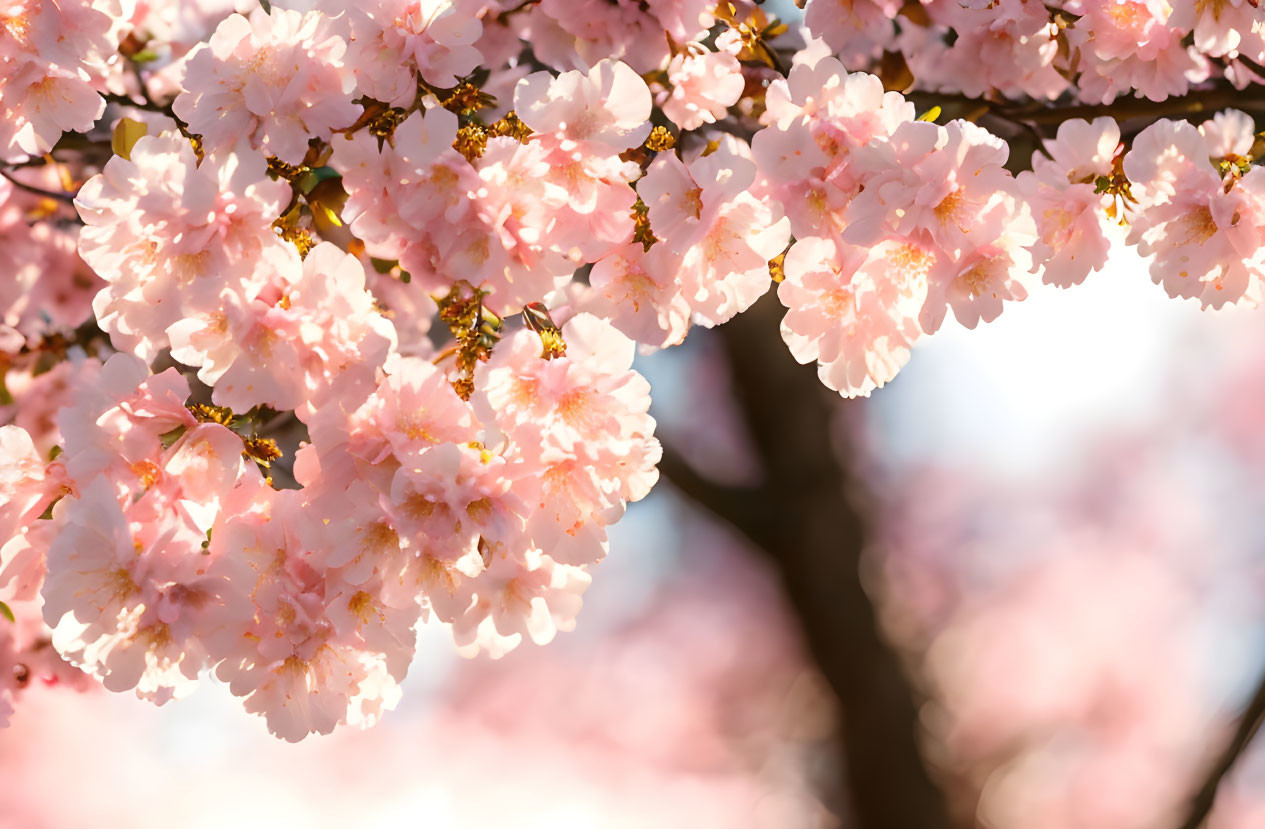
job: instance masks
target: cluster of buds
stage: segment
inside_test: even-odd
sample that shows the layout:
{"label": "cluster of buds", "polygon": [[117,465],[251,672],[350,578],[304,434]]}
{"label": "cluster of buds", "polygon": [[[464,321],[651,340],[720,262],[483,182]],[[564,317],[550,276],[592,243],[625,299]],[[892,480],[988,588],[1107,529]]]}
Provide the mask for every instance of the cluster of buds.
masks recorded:
{"label": "cluster of buds", "polygon": [[500,318],[484,306],[483,299],[486,294],[466,281],[457,282],[447,295],[438,301],[440,320],[447,325],[456,342],[444,355],[455,354],[456,366],[456,376],[452,381],[453,388],[463,400],[468,400],[474,391],[474,370],[478,363],[489,358],[496,343],[501,337],[503,323]]}

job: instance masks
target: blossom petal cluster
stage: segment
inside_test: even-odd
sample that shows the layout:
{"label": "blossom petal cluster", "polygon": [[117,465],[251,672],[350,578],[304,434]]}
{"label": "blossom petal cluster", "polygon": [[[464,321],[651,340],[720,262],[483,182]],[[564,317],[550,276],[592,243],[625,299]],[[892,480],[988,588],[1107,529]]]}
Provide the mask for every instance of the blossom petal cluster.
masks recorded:
{"label": "blossom petal cluster", "polygon": [[354,73],[344,60],[348,43],[328,17],[318,11],[306,12],[279,8],[274,11],[255,10],[247,17],[236,13],[223,20],[209,40],[190,53],[185,64],[185,89],[174,101],[173,110],[202,140],[204,148],[212,152],[231,147],[244,138],[256,149],[294,165],[304,160],[310,137],[329,137],[331,130],[348,126],[359,114],[350,94],[355,86]]}
{"label": "blossom petal cluster", "polygon": [[1112,222],[1107,212],[1113,207],[1115,197],[1102,191],[1100,183],[1114,176],[1123,155],[1119,125],[1112,119],[1103,117],[1090,122],[1074,119],[1060,124],[1055,139],[1044,141],[1042,150],[1033,154],[1031,170],[1021,172],[1017,178],[1020,189],[1029,204],[1040,238],[1031,248],[1034,258],[1044,265],[1043,280],[1063,288],[1082,283],[1089,274],[1105,267],[1111,247],[1123,240],[1119,222]]}
{"label": "blossom petal cluster", "polygon": [[654,487],[660,457],[647,382],[632,362],[747,312],[775,288],[789,354],[844,396],[866,395],[897,377],[919,341],[950,323],[974,329],[1046,283],[1068,289],[1102,270],[1121,246],[1132,246],[1163,290],[1209,308],[1259,304],[1265,285],[1265,143],[1247,114],[1229,109],[1206,121],[1078,119],[1088,105],[1135,114],[1172,96],[1235,93],[1265,85],[1265,8],[1252,0],[1170,5],[1156,0],[897,2],[893,0],[809,0],[797,33],[748,0],[411,0],[213,5],[13,0],[0,8],[0,244],[9,267],[0,283],[0,720],[25,688],[9,674],[129,691],[161,705],[213,675],[285,740],[375,723],[398,701],[420,637],[438,629],[463,653],[499,656],[527,640],[542,644],[574,626],[584,592],[610,548],[609,528]]}
{"label": "blossom petal cluster", "polygon": [[[415,625],[429,616],[450,627],[458,646],[500,655],[526,637],[542,644],[572,626],[590,576],[584,569],[607,553],[606,527],[653,486],[658,455],[646,381],[630,369],[634,344],[601,320],[582,314],[562,326],[569,353],[545,361],[539,336],[527,330],[509,340],[479,374],[479,394],[469,402],[458,396],[445,370],[421,358],[395,356],[358,409],[329,404],[310,415],[311,440],[294,467],[303,489],[275,491],[248,460],[248,438],[189,405],[189,383],[173,368],[152,376],[142,359],[117,353],[58,416],[65,449],[52,466],[41,459],[24,429],[3,426],[4,547],[0,549],[0,582],[22,599],[39,593],[56,652],[115,691],[132,690],[157,704],[186,695],[211,670],[280,736],[293,741],[343,723],[369,725],[395,704],[415,647]],[[36,520],[55,502],[48,521]]]}
{"label": "blossom petal cluster", "polygon": [[375,0],[351,7],[343,3],[328,2],[320,5],[333,16],[346,9],[350,44],[346,58],[355,75],[356,89],[374,99],[396,106],[409,106],[416,95],[418,77],[437,88],[455,87],[458,79],[470,74],[482,63],[483,57],[476,45],[483,31],[479,13],[483,4],[478,0]]}
{"label": "blossom petal cluster", "polygon": [[878,70],[898,55],[911,76],[903,81],[920,89],[978,97],[1053,100],[1070,91],[1086,103],[1108,104],[1127,94],[1156,101],[1188,93],[1218,76],[1241,88],[1261,81],[1257,71],[1265,54],[1265,10],[1251,0],[1175,3],[1158,0],[1060,0],[1044,3],[1031,0],[895,3],[879,0],[808,0],[803,19],[811,35],[822,39],[852,70]]}
{"label": "blossom petal cluster", "polygon": [[1128,243],[1136,244],[1140,253],[1151,258],[1149,269],[1152,277],[1172,297],[1195,298],[1205,307],[1219,308],[1226,304],[1260,305],[1265,277],[1265,169],[1254,166],[1245,171],[1239,162],[1250,150],[1255,131],[1250,117],[1232,110],[1196,128],[1187,122],[1162,120],[1148,127],[1137,136],[1122,165],[1140,205],[1129,229]]}
{"label": "blossom petal cluster", "polygon": [[75,204],[85,225],[78,246],[83,259],[107,283],[94,300],[93,311],[117,348],[129,350],[149,361],[170,344],[167,328],[187,318],[221,312],[225,291],[243,299],[253,298],[272,281],[281,261],[294,253],[269,228],[290,196],[284,183],[268,179],[263,158],[246,152],[211,154],[199,161],[190,143],[177,133],[140,137],[128,158],[116,156],[79,190]]}
{"label": "blossom petal cluster", "polygon": [[77,325],[91,315],[91,299],[100,286],[99,280],[76,254],[76,233],[67,227],[74,214],[71,208],[21,188],[21,183],[36,187],[53,183],[46,170],[33,169],[18,178],[19,185],[0,177],[0,246],[4,251],[6,274],[0,284],[0,352],[13,352],[47,334]]}
{"label": "blossom petal cluster", "polygon": [[797,360],[818,362],[823,382],[848,396],[867,393],[889,381],[909,357],[909,346],[922,335],[936,332],[949,310],[967,328],[998,317],[1005,302],[1027,298],[1036,228],[1014,178],[1006,168],[1007,144],[970,122],[954,121],[944,126],[914,118],[913,108],[899,93],[885,92],[877,76],[848,72],[832,57],[799,63],[770,89],[766,125],[754,138],[751,147],[774,196],[798,206],[790,218],[796,241],[787,254],[779,296],[789,309],[782,332]]}
{"label": "blossom petal cluster", "polygon": [[51,2],[44,0],[8,0],[0,10],[0,162],[20,161],[49,151],[65,131],[87,131],[102,114],[106,106],[94,83],[106,73],[106,64],[116,49],[110,38],[113,25],[111,3],[70,0]]}

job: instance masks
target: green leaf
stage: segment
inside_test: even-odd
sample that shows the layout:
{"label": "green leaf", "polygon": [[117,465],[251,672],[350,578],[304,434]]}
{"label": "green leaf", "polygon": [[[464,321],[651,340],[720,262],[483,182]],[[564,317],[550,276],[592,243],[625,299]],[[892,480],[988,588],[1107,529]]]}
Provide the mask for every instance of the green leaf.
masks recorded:
{"label": "green leaf", "polygon": [[186,432],[186,427],[182,425],[175,428],[159,436],[164,449],[168,449]]}
{"label": "green leaf", "polygon": [[10,607],[4,602],[0,600],[0,614],[7,618],[9,622],[14,623],[17,621]]}
{"label": "green leaf", "polygon": [[312,169],[312,174],[316,176],[318,183],[333,178],[340,178],[341,174],[335,169],[329,166],[323,166]]}
{"label": "green leaf", "polygon": [[334,178],[341,178],[340,174],[333,168],[328,166],[324,166],[318,168],[312,169],[303,174],[296,182],[301,192],[305,195],[310,194],[321,182]]}

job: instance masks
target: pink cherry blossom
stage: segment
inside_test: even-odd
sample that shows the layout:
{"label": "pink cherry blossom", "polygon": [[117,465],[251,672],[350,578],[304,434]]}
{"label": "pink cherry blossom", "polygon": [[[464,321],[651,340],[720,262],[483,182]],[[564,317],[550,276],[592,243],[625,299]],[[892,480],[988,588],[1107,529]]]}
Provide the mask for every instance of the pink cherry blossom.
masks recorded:
{"label": "pink cherry blossom", "polygon": [[342,586],[361,587],[375,578],[390,582],[399,581],[413,552],[412,545],[385,516],[369,484],[356,481],[345,487],[323,480],[318,485],[305,487],[304,519],[296,530],[296,537],[303,546],[306,560],[320,572],[335,573]]}
{"label": "pink cherry blossom", "polygon": [[646,346],[661,347],[678,344],[684,340],[690,325],[691,305],[683,294],[680,273],[683,257],[663,244],[656,244],[647,251],[641,243],[632,243],[614,251],[597,262],[590,273],[590,285],[594,289],[583,304],[584,309],[608,320],[625,335]]}
{"label": "pink cherry blossom", "polygon": [[646,0],[646,5],[657,20],[660,26],[678,43],[686,43],[699,40],[716,24],[713,4],[707,0]]}
{"label": "pink cherry blossom", "polygon": [[1140,204],[1127,238],[1143,255],[1154,257],[1150,265],[1151,277],[1173,297],[1197,298],[1204,307],[1218,308],[1228,303],[1260,304],[1262,269],[1265,264],[1265,240],[1261,229],[1265,224],[1265,171],[1254,168],[1242,175],[1235,167],[1222,175],[1209,158],[1209,145],[1196,127],[1185,122],[1162,120],[1141,131],[1123,162]]}
{"label": "pink cherry blossom", "polygon": [[276,278],[269,263],[289,248],[269,228],[291,197],[285,182],[268,180],[263,159],[246,151],[207,156],[200,164],[188,141],[175,133],[141,138],[132,149],[131,160],[116,156],[77,193],[76,206],[86,226],[80,236],[80,254],[107,284],[94,301],[96,316],[115,344],[151,360],[168,343],[167,328],[191,314],[218,312],[225,291],[244,299],[252,298]]}
{"label": "pink cherry blossom", "polygon": [[741,96],[746,84],[736,57],[726,53],[709,51],[701,54],[682,52],[674,56],[667,69],[671,90],[661,95],[658,102],[665,115],[682,130],[693,130],[705,124],[715,123]]}
{"label": "pink cherry blossom", "polygon": [[495,658],[514,648],[524,637],[539,645],[549,644],[558,631],[572,630],[581,605],[581,596],[592,579],[583,569],[555,563],[550,557],[534,549],[521,557],[509,552],[493,553],[492,560],[472,592],[470,605],[453,625],[454,639],[460,651],[471,656],[482,651]]}
{"label": "pink cherry blossom", "polygon": [[28,533],[48,506],[63,494],[61,465],[52,468],[39,456],[29,435],[20,426],[0,426],[0,588],[7,597],[26,600],[32,598],[42,579],[44,566],[39,546],[31,544]]}
{"label": "pink cherry blossom", "polygon": [[136,689],[138,695],[160,704],[190,691],[199,673],[210,665],[201,637],[231,599],[226,582],[207,575],[208,561],[201,553],[221,499],[244,472],[259,474],[241,462],[241,438],[218,424],[204,424],[187,433],[158,458],[148,461],[139,498],[121,506],[112,482],[102,475],[79,487],[79,496],[67,499],[56,520],[63,522],[48,551],[49,569],[43,590],[45,619],[54,629],[53,646],[71,662],[99,676],[108,690]]}
{"label": "pink cherry blossom", "polygon": [[378,272],[372,265],[366,269],[367,286],[374,299],[375,304],[395,328],[397,340],[397,352],[403,355],[428,358],[434,356],[435,347],[430,338],[431,325],[436,321],[437,307],[433,297],[411,286],[411,278],[407,283],[398,271]]}
{"label": "pink cherry blossom", "polygon": [[208,153],[233,148],[244,135],[252,147],[294,165],[303,161],[311,137],[327,138],[332,130],[349,126],[360,113],[351,100],[355,81],[351,68],[344,63],[347,43],[331,19],[319,12],[302,12],[277,8],[270,14],[258,8],[248,18],[234,14],[223,21],[207,43],[198,46],[186,59],[185,90],[175,99],[174,112],[201,136]]}
{"label": "pink cherry blossom", "polygon": [[962,256],[938,258],[928,275],[927,298],[919,318],[924,332],[931,334],[938,330],[949,308],[953,310],[955,319],[966,328],[974,328],[980,321],[990,322],[1000,316],[1005,302],[1026,300],[1034,283],[1028,272],[1032,269],[1032,259],[1028,250],[1036,240],[1035,226],[1027,216],[1015,217],[1004,203],[993,206],[980,220],[987,227],[1002,228],[983,235],[991,241],[969,248]]}
{"label": "pink cherry blossom", "polygon": [[450,233],[436,241],[437,255],[419,267],[409,251],[400,262],[411,271],[427,272],[427,263],[437,270],[440,282],[449,285],[463,278],[492,292],[488,306],[507,314],[526,303],[539,300],[571,279],[576,264],[555,243],[554,234],[562,228],[556,212],[565,199],[565,191],[550,179],[554,177],[545,148],[539,144],[522,144],[513,138],[491,138],[477,168],[479,184],[471,196],[472,215],[462,234]]}
{"label": "pink cherry blossom", "polygon": [[[515,475],[504,456],[494,455],[472,443],[443,443],[404,461],[391,482],[387,512],[422,552],[426,561],[450,566],[480,558],[484,547],[523,547],[523,521],[527,512],[526,505],[511,491]],[[441,620],[452,621],[442,610],[438,610]],[[472,577],[483,569],[481,564]]]}
{"label": "pink cherry blossom", "polygon": [[0,77],[0,161],[11,162],[47,153],[65,131],[88,131],[104,111],[105,103],[93,86],[106,72],[105,62],[116,46],[110,39],[110,3],[91,3],[86,0],[67,0],[55,3],[32,0],[8,0],[0,10],[0,64],[5,67]]}
{"label": "pink cherry blossom", "polygon": [[12,405],[0,406],[0,421],[19,427],[28,432],[40,456],[47,457],[64,442],[57,424],[57,417],[60,410],[72,400],[76,389],[90,384],[102,365],[98,359],[88,357],[77,349],[71,349],[66,359],[49,370],[38,374],[31,370],[10,369],[5,375],[4,384],[13,399]]}
{"label": "pink cherry blossom", "polygon": [[[226,517],[212,537],[210,550],[239,597],[252,609],[220,634],[208,638],[208,647],[219,663],[215,674],[235,696],[243,697],[245,710],[265,716],[270,732],[293,743],[312,733],[328,734],[341,723],[364,727],[371,725],[400,699],[399,688],[388,669],[386,654],[367,645],[366,636],[376,637],[368,623],[380,612],[373,596],[356,589],[350,595],[331,584],[311,565],[297,539],[309,522],[320,520],[306,513],[301,495],[295,491],[275,492],[266,488],[250,495],[247,508]],[[404,644],[411,655],[411,641]],[[343,607],[330,606],[340,600]]]}
{"label": "pink cherry blossom", "polygon": [[848,206],[845,239],[856,244],[871,244],[887,232],[903,237],[916,236],[926,246],[954,253],[968,246],[968,234],[975,233],[976,219],[992,203],[1006,198],[1014,180],[1003,166],[1009,150],[1004,142],[970,122],[953,121],[943,128],[927,122],[911,122],[900,125],[889,142],[875,142],[859,150],[860,166],[866,169],[865,188]]}
{"label": "pink cherry blossom", "polygon": [[927,292],[927,276],[934,260],[931,254],[910,243],[886,242],[870,250],[812,237],[794,242],[784,262],[785,280],[778,286],[778,297],[789,310],[781,325],[782,335],[795,359],[803,363],[817,361],[822,383],[848,397],[866,395],[890,381],[909,359],[911,346],[923,334],[917,320]]}
{"label": "pink cherry blossom", "polygon": [[0,538],[7,539],[13,537],[20,529],[34,521],[43,510],[51,496],[46,479],[47,475],[46,464],[39,456],[29,434],[18,426],[0,426],[0,491],[3,495],[3,504],[0,508]]}
{"label": "pink cherry blossom", "polygon": [[364,95],[394,106],[409,106],[417,95],[417,76],[433,87],[450,88],[480,65],[482,56],[475,45],[483,31],[479,16],[483,3],[477,0],[374,0],[370,3],[349,7],[342,3],[326,2],[321,4],[331,15],[346,11],[350,33],[347,64],[354,68],[357,89]]}
{"label": "pink cherry blossom", "polygon": [[1214,3],[1180,3],[1174,5],[1170,23],[1185,31],[1193,30],[1195,48],[1211,57],[1233,55],[1242,49],[1252,59],[1259,55],[1261,23],[1263,19],[1262,11],[1248,0],[1220,0]]}
{"label": "pink cherry blossom", "polygon": [[[136,0],[0,0],[0,408],[0,599],[20,613],[14,631],[0,619],[0,720],[21,689],[8,672],[22,666],[166,703],[212,673],[286,741],[376,722],[398,701],[424,624],[465,653],[501,656],[525,641],[542,644],[575,625],[584,592],[611,549],[612,526],[657,483],[660,456],[647,381],[632,362],[748,310],[776,283],[789,359],[814,366],[822,383],[845,397],[866,396],[896,377],[918,342],[949,319],[972,329],[1028,296],[1038,279],[1067,288],[1104,269],[1122,241],[1134,245],[1166,292],[1211,306],[1260,304],[1265,274],[1265,176],[1256,126],[1245,112],[1224,111],[1199,126],[1159,119],[1125,97],[1253,95],[1265,56],[1265,13],[1254,0],[1177,4],[1156,0],[812,0],[790,29],[752,0],[372,0],[365,3]],[[1098,107],[1122,120],[1066,118]]]}
{"label": "pink cherry blossom", "polygon": [[891,44],[895,35],[894,21],[901,6],[896,0],[809,0],[804,10],[804,23],[812,34],[828,43],[832,50],[839,53],[845,65],[856,66],[868,59],[876,57]]}
{"label": "pink cherry blossom", "polygon": [[871,142],[890,137],[900,124],[914,120],[914,107],[897,92],[885,92],[881,81],[873,75],[847,72],[835,58],[818,56],[814,60],[795,63],[786,79],[773,81],[766,95],[767,110],[762,119],[766,126],[753,137],[750,148],[763,178],[768,180],[769,196],[785,206],[792,230],[797,237],[826,236],[841,230],[845,223],[841,214],[858,191],[865,171],[853,164],[853,153]]}
{"label": "pink cherry blossom", "polygon": [[1208,154],[1213,160],[1239,163],[1251,156],[1251,152],[1255,139],[1255,127],[1252,118],[1245,113],[1237,110],[1225,110],[1200,124],[1198,128],[1208,148]]}
{"label": "pink cherry blossom", "polygon": [[648,416],[649,386],[631,367],[635,345],[603,320],[581,313],[564,324],[561,332],[567,344],[567,355],[548,360],[541,359],[539,337],[525,330],[502,344],[478,373],[480,393],[476,408],[485,422],[496,425],[506,437],[502,453],[536,471],[516,490],[527,503],[535,504],[526,528],[535,546],[561,564],[589,564],[605,555],[605,526],[621,517],[626,502],[642,499],[656,481],[660,447],[652,436],[654,421]]}
{"label": "pink cherry blossom", "polygon": [[1043,267],[1043,281],[1065,288],[1082,283],[1088,274],[1104,268],[1112,244],[1122,241],[1120,224],[1111,220],[1106,212],[1116,199],[1109,194],[1099,192],[1097,184],[1100,177],[1112,177],[1114,163],[1122,151],[1119,126],[1111,118],[1098,118],[1091,123],[1076,119],[1061,123],[1055,139],[1044,141],[1044,151],[1033,154],[1032,171],[1025,171],[1017,177],[1018,187],[1030,205],[1040,238],[1032,250],[1034,260]]}
{"label": "pink cherry blossom", "polygon": [[[943,47],[918,41],[923,35],[915,30],[903,33],[904,49],[910,56],[910,68],[922,86],[940,91],[960,92],[975,98],[993,90],[1010,97],[1026,97],[1054,100],[1067,88],[1068,83],[1056,66],[1059,50],[1058,29],[1045,5],[1035,0],[1003,0],[995,3],[942,3],[929,6],[928,11],[938,33],[953,30],[957,35],[952,45]],[[922,48],[913,48],[915,41]]]}
{"label": "pink cherry blossom", "polygon": [[280,410],[298,409],[305,413],[326,396],[342,396],[349,406],[370,394],[376,371],[396,345],[393,326],[375,309],[372,296],[366,289],[363,264],[331,243],[320,243],[300,263],[294,251],[278,266],[273,287],[257,297],[175,323],[169,330],[173,356],[186,364],[200,366],[199,377],[214,388],[215,403],[240,411],[264,404]]}
{"label": "pink cherry blossom", "polygon": [[157,475],[156,459],[163,453],[162,436],[181,428],[188,429],[196,426],[196,421],[184,405],[190,393],[188,383],[174,368],[152,376],[144,362],[133,355],[121,353],[112,356],[89,381],[75,390],[70,404],[60,410],[57,417],[58,427],[64,439],[64,461],[69,479],[78,488],[103,475],[111,480],[120,494],[135,491],[138,486],[153,482]]}
{"label": "pink cherry blossom", "polygon": [[545,139],[549,148],[583,155],[630,148],[640,144],[650,132],[649,118],[651,106],[650,92],[644,81],[626,64],[613,60],[603,60],[588,72],[570,71],[555,77],[547,73],[534,73],[520,82],[515,91],[515,109],[524,122]]}
{"label": "pink cherry blossom", "polygon": [[[456,281],[466,280],[494,293],[493,307],[507,308],[542,297],[567,278],[574,268],[561,253],[546,247],[553,218],[543,200],[551,191],[542,179],[547,169],[539,152],[510,139],[491,139],[477,171],[456,153],[441,158],[414,186],[400,194],[419,216],[411,224],[419,229],[400,236],[408,239],[399,255],[401,267],[425,290],[442,297]],[[562,196],[555,194],[550,200],[555,204]]]}
{"label": "pink cherry blossom", "polygon": [[400,359],[386,366],[387,374],[379,383],[375,394],[356,414],[356,432],[363,442],[357,452],[371,463],[379,463],[390,453],[402,462],[437,444],[446,443],[463,444],[478,437],[478,424],[468,403],[460,398],[452,388],[448,375],[429,361],[414,359]]}
{"label": "pink cherry blossom", "polygon": [[790,238],[790,223],[770,201],[757,199],[749,191],[755,181],[756,165],[731,139],[725,139],[715,153],[693,159],[688,165],[674,154],[659,154],[638,186],[638,192],[648,207],[651,228],[662,235],[662,243],[683,256],[679,272],[682,291],[698,322],[710,326],[719,325],[749,307],[772,286],[767,263],[783,251]]}
{"label": "pink cherry blossom", "polygon": [[631,371],[632,343],[595,318],[581,315],[562,326],[568,355],[545,361],[538,335],[525,330],[498,346],[491,362],[476,374],[477,399],[468,404],[455,394],[445,373],[418,359],[393,359],[375,394],[353,414],[319,411],[312,423],[313,448],[305,452],[301,477],[309,488],[321,489],[349,471],[360,480],[349,487],[322,490],[305,509],[297,537],[312,552],[308,561],[337,573],[346,595],[358,584],[381,607],[404,607],[421,597],[437,620],[449,625],[462,648],[500,654],[527,637],[543,644],[558,629],[570,629],[587,576],[578,566],[605,555],[605,525],[617,519],[626,501],[640,499],[651,486],[658,448],[650,434],[654,424],[645,414],[649,396],[643,379]]}
{"label": "pink cherry blossom", "polygon": [[1172,7],[1161,0],[1073,0],[1066,5],[1068,11],[1081,16],[1068,32],[1069,43],[1079,56],[1079,86],[1086,101],[1109,103],[1124,91],[1134,89],[1137,95],[1158,101],[1172,95],[1183,95],[1191,85],[1207,78],[1210,72],[1208,60],[1194,48],[1183,45],[1184,31],[1171,20]]}
{"label": "pink cherry blossom", "polygon": [[[640,3],[629,0],[542,0],[514,22],[520,37],[531,43],[538,59],[558,70],[589,68],[607,57],[626,61],[639,73],[649,72],[665,64],[669,54],[665,33],[669,25],[681,32],[698,27],[680,40],[688,42],[706,31],[707,10],[699,8],[693,26],[689,26],[689,15],[677,13],[669,16],[666,25],[653,14],[653,6],[671,10],[675,2]],[[697,9],[698,0],[687,0],[687,5]]]}
{"label": "pink cherry blossom", "polygon": [[542,166],[540,176],[548,190],[538,198],[553,207],[554,222],[548,232],[555,250],[574,262],[594,261],[632,236],[631,210],[636,197],[629,185],[641,172],[636,164],[621,160],[618,153],[639,145],[650,132],[651,93],[645,82],[623,63],[605,60],[586,73],[571,71],[554,78],[545,72],[526,76],[515,89],[515,109],[526,124],[537,132],[530,143]]}
{"label": "pink cherry blossom", "polygon": [[399,259],[412,238],[437,219],[455,224],[470,211],[468,192],[478,187],[471,167],[451,148],[458,128],[457,116],[442,108],[438,107],[411,114],[384,143],[365,131],[334,140],[331,164],[341,172],[349,197],[342,215],[355,233],[367,243],[374,254],[385,259]]}
{"label": "pink cherry blossom", "polygon": [[[75,234],[66,230],[74,211],[47,198],[41,198],[14,185],[6,178],[0,178],[0,243],[6,255],[7,277],[0,286],[0,340],[12,338],[15,348],[0,345],[0,351],[14,351],[27,341],[60,329],[77,327],[92,315],[91,300],[100,284],[75,252]],[[56,192],[63,187],[54,164],[12,173],[22,183]]]}

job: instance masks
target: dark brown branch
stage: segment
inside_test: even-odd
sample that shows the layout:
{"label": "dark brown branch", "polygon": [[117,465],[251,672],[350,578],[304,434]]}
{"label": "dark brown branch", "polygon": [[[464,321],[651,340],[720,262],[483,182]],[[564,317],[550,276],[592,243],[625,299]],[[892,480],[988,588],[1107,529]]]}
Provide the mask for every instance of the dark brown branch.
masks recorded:
{"label": "dark brown branch", "polygon": [[1016,103],[1005,101],[992,101],[953,94],[913,92],[906,95],[920,110],[938,106],[965,108],[987,107],[987,115],[1019,125],[1057,125],[1072,119],[1091,119],[1107,115],[1123,122],[1131,119],[1209,115],[1227,108],[1234,108],[1247,111],[1265,111],[1265,90],[1254,88],[1239,91],[1225,82],[1209,89],[1193,91],[1186,95],[1171,97],[1158,102],[1139,98],[1120,98],[1109,104],[1050,104],[1042,102]]}
{"label": "dark brown branch", "polygon": [[150,100],[137,101],[128,96],[110,93],[102,95],[108,103],[124,106],[165,115],[183,126],[184,122],[175,115],[173,107],[169,104],[165,105],[154,102]]}
{"label": "dark brown branch", "polygon": [[[844,717],[840,764],[848,779],[832,808],[853,813],[853,825],[874,829],[944,829],[950,825],[942,795],[930,778],[918,748],[918,707],[896,656],[879,631],[873,606],[862,585],[860,567],[867,531],[839,454],[833,451],[831,434],[840,399],[821,385],[812,366],[798,366],[779,345],[779,308],[774,297],[769,296],[718,331],[732,364],[735,392],[763,467],[762,486],[728,520],[766,552],[780,570],[787,594],[802,623],[807,643],[821,671],[839,697]],[[689,478],[676,478],[689,470],[671,460],[663,472],[685,492],[695,491],[719,506],[718,515],[732,511],[725,497]]]}
{"label": "dark brown branch", "polygon": [[1181,829],[1199,829],[1212,811],[1220,784],[1237,762],[1259,730],[1265,718],[1265,675],[1262,675],[1254,695],[1238,721],[1235,731],[1226,747],[1211,768],[1193,799],[1187,818],[1181,825]]}
{"label": "dark brown branch", "polygon": [[76,193],[60,192],[48,190],[27,184],[11,175],[7,170],[0,169],[0,175],[7,179],[15,186],[30,193],[69,204],[73,204]]}
{"label": "dark brown branch", "polygon": [[727,522],[739,528],[745,516],[756,506],[759,493],[755,490],[720,484],[702,475],[667,441],[663,441],[663,455],[658,465],[660,475],[685,496]]}
{"label": "dark brown branch", "polygon": [[992,112],[1008,119],[1041,124],[1056,124],[1074,118],[1090,120],[1102,116],[1111,116],[1119,120],[1209,114],[1228,108],[1259,111],[1265,109],[1265,98],[1253,96],[1248,92],[1225,87],[1170,98],[1157,102],[1144,99],[1130,98],[1121,99],[1109,104],[1090,104],[1061,107],[993,107]]}

